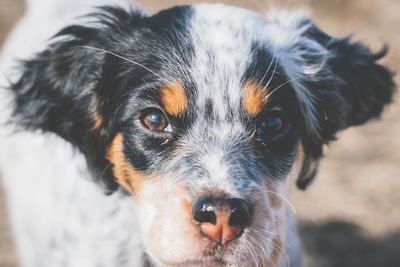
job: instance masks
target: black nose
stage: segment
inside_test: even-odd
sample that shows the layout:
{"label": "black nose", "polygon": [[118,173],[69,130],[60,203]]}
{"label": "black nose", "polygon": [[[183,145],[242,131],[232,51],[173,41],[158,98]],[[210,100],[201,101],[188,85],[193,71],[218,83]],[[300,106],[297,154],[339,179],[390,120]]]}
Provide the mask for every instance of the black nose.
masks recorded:
{"label": "black nose", "polygon": [[237,198],[227,198],[203,197],[194,205],[193,216],[194,220],[200,223],[201,232],[211,239],[223,245],[227,242],[238,237],[249,224],[250,223],[251,215],[250,207],[245,200]]}

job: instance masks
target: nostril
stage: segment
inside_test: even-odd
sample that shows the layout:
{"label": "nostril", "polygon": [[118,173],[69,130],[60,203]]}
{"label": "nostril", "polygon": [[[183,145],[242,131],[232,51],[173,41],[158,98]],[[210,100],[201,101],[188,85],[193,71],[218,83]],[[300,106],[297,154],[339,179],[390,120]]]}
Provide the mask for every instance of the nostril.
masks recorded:
{"label": "nostril", "polygon": [[193,216],[195,221],[199,222],[201,232],[210,239],[222,245],[240,236],[244,229],[250,224],[251,216],[251,211],[249,206],[245,200],[237,198],[217,197],[203,197],[194,205]]}
{"label": "nostril", "polygon": [[216,219],[217,221],[215,210],[216,209],[215,204],[213,200],[209,198],[203,198],[196,203],[193,216],[194,220],[201,223],[208,222],[213,224],[214,226],[216,223]]}
{"label": "nostril", "polygon": [[244,228],[249,225],[251,217],[250,210],[249,206],[245,200],[236,198],[232,198],[234,199],[230,199],[231,210],[231,214],[229,218],[229,225],[233,225],[240,226]]}

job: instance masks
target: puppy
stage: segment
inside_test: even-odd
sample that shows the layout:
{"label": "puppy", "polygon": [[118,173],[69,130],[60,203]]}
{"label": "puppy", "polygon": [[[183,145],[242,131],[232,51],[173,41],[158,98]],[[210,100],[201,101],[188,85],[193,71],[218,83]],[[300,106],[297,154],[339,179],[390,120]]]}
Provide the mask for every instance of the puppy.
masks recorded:
{"label": "puppy", "polygon": [[27,14],[7,43],[2,60],[2,90],[1,166],[18,252],[23,266],[120,266],[302,266],[300,245],[293,216],[286,198],[289,186],[294,183],[304,190],[315,176],[324,145],[335,139],[336,132],[377,117],[391,100],[395,85],[390,71],[375,62],[386,54],[386,49],[374,54],[367,47],[348,38],[335,38],[322,31],[303,12],[272,12],[267,19],[248,10],[217,4],[205,4],[175,7],[150,16],[124,2],[94,9],[86,8],[100,1],[63,1],[37,0],[29,2]]}

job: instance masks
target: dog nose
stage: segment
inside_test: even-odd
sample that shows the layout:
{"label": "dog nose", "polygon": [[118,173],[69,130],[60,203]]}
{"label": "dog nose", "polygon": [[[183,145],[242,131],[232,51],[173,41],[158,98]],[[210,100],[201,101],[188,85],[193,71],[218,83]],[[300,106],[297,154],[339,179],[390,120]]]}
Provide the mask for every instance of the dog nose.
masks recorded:
{"label": "dog nose", "polygon": [[198,200],[194,207],[193,214],[194,220],[200,223],[201,232],[209,238],[222,245],[229,241],[238,237],[249,224],[251,218],[249,206],[245,200],[237,198],[225,198],[205,197]]}

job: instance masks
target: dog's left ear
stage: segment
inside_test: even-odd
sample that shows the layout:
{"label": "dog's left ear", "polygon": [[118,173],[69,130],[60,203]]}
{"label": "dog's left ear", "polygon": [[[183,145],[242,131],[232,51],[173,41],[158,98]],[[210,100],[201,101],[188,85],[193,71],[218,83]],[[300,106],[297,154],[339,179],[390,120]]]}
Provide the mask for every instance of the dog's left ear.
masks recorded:
{"label": "dog's left ear", "polygon": [[[363,124],[373,118],[379,117],[385,105],[391,102],[395,88],[395,84],[393,78],[393,73],[385,67],[376,62],[387,54],[388,50],[386,45],[380,52],[374,53],[367,47],[359,42],[351,42],[350,37],[342,38],[335,38],[328,35],[312,24],[304,34],[307,37],[315,40],[326,49],[326,56],[323,68],[320,74],[323,75],[317,79],[323,84],[319,84],[317,95],[328,102],[316,103],[317,109],[321,110],[324,117],[322,122],[320,122],[322,135],[323,131],[328,132],[332,130],[332,124],[336,124],[335,131],[344,129],[348,127]],[[341,108],[332,109],[329,102],[333,102]],[[323,127],[323,121],[328,121],[330,127]],[[334,132],[324,134],[329,138]],[[324,85],[324,81],[332,83]],[[324,74],[329,76],[324,79]]]}
{"label": "dog's left ear", "polygon": [[298,96],[304,114],[306,129],[302,136],[302,143],[305,154],[302,170],[297,183],[300,188],[305,188],[315,176],[319,159],[322,155],[322,146],[335,139],[336,132],[348,127],[362,124],[373,118],[379,117],[385,105],[391,102],[395,86],[393,75],[388,69],[376,62],[387,54],[387,47],[377,53],[373,53],[364,45],[358,42],[351,42],[350,37],[340,38],[332,37],[321,30],[303,13],[281,13],[273,15],[271,28],[275,31],[279,30],[280,38],[276,43],[271,39],[282,67],[290,80],[292,85]]}

